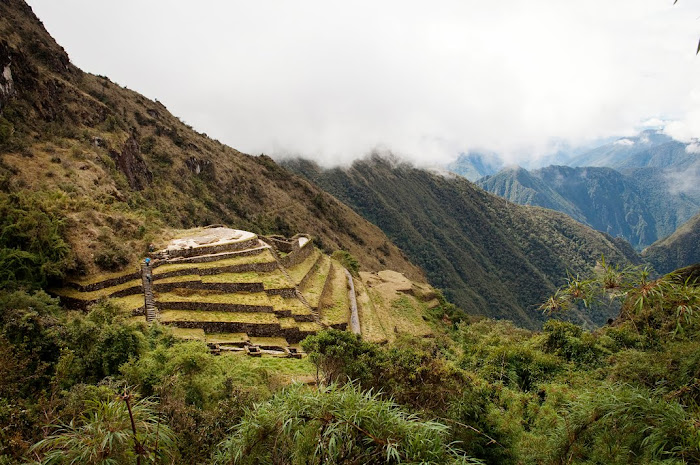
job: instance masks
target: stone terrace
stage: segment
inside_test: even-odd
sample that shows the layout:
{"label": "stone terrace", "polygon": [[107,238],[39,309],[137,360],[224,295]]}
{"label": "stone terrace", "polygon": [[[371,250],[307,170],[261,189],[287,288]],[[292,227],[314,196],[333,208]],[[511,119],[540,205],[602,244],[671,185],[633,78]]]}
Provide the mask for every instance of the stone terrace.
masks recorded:
{"label": "stone terrace", "polygon": [[347,290],[341,265],[318,251],[307,236],[298,235],[288,239],[277,236],[259,237],[253,233],[221,227],[211,227],[186,232],[168,242],[164,247],[150,255],[151,263],[140,271],[128,272],[70,284],[66,287],[55,291],[69,307],[82,308],[101,298],[110,297],[137,318],[156,319],[173,327],[178,336],[203,340],[219,348],[234,350],[253,344],[265,349],[282,351],[324,327],[346,328],[348,323]]}

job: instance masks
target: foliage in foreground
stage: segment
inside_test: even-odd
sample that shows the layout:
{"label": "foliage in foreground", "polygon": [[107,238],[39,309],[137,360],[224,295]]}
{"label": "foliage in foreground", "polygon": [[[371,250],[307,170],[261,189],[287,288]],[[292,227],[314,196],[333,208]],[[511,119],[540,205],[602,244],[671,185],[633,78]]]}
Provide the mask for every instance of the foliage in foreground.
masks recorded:
{"label": "foliage in foreground", "polygon": [[420,420],[417,416],[405,413],[390,401],[382,400],[376,393],[362,392],[356,385],[348,383],[341,387],[333,385],[314,391],[300,385],[293,386],[248,413],[236,428],[234,435],[225,442],[215,460],[215,464],[270,464],[279,463],[302,464],[352,463],[374,464],[393,463],[454,464],[481,463],[470,459],[448,444],[448,428],[440,423]]}

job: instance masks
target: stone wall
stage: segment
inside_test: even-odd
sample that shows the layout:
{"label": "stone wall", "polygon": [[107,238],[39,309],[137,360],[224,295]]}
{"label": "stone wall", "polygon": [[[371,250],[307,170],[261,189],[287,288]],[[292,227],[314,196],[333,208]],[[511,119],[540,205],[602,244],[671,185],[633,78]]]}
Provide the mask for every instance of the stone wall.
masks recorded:
{"label": "stone wall", "polygon": [[236,242],[231,242],[217,245],[193,247],[189,248],[171,250],[165,251],[163,256],[159,256],[156,258],[164,258],[187,257],[198,256],[208,254],[215,254],[225,252],[242,250],[255,247],[258,243],[258,238],[255,237],[247,240]]}
{"label": "stone wall", "polygon": [[239,273],[252,271],[259,272],[269,272],[278,269],[277,262],[273,261],[272,262],[252,263],[247,263],[236,265],[205,268],[201,268],[194,266],[188,268],[161,273],[153,274],[154,281],[172,277],[190,275],[198,275],[202,276],[207,275],[213,275],[223,273]]}
{"label": "stone wall", "polygon": [[[290,253],[294,248],[292,241],[285,238],[282,236],[272,235],[260,238],[264,241],[274,247],[277,251],[285,253]],[[298,241],[295,241],[297,244],[298,246]]]}
{"label": "stone wall", "polygon": [[326,303],[332,300],[333,285],[333,278],[335,270],[335,266],[332,260],[331,262],[327,278],[324,284],[321,294],[319,298],[319,309],[323,308]]}
{"label": "stone wall", "polygon": [[118,285],[132,280],[141,278],[141,271],[136,272],[94,283],[83,285],[73,282],[68,282],[67,285],[81,292],[90,292]]}
{"label": "stone wall", "polygon": [[299,283],[298,288],[304,288],[308,281],[312,278],[319,267],[323,258],[323,254],[319,254],[316,260],[305,276],[302,279]]}
{"label": "stone wall", "polygon": [[303,247],[295,249],[287,255],[280,257],[280,262],[285,268],[289,268],[298,264],[304,261],[307,257],[313,253],[314,248],[310,240]]}
{"label": "stone wall", "polygon": [[108,294],[108,297],[113,298],[120,297],[124,297],[137,294],[143,294],[143,288],[141,285],[137,285]]}
{"label": "stone wall", "polygon": [[199,281],[180,281],[178,282],[154,283],[153,289],[158,292],[169,292],[174,289],[181,288],[200,290],[212,290],[227,293],[250,292],[266,292],[262,283],[206,283]]}
{"label": "stone wall", "polygon": [[253,256],[263,253],[269,247],[257,247],[238,251],[225,252],[215,255],[206,255],[187,257],[178,257],[163,263],[205,263],[222,260],[234,257]]}
{"label": "stone wall", "polygon": [[297,296],[295,288],[280,288],[276,289],[265,289],[265,292],[269,295],[276,295],[281,296],[287,298],[296,298]]}
{"label": "stone wall", "polygon": [[229,312],[242,312],[251,313],[256,312],[269,313],[273,313],[273,306],[224,303],[201,302],[187,301],[175,301],[173,302],[157,302],[156,305],[160,311],[171,310],[197,310],[206,311]]}

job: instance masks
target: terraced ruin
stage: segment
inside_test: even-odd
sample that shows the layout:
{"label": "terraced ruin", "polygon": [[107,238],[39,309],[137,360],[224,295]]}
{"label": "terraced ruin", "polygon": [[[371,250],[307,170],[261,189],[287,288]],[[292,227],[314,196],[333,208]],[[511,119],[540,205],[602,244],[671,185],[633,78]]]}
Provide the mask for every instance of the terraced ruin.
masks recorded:
{"label": "terraced ruin", "polygon": [[54,291],[71,308],[85,308],[103,297],[112,299],[135,318],[144,318],[148,322],[156,320],[173,327],[176,335],[203,340],[211,345],[231,349],[255,346],[262,348],[284,350],[324,327],[347,328],[351,313],[345,269],[336,261],[318,251],[306,235],[297,235],[289,239],[277,236],[261,237],[251,233],[218,226],[185,231],[177,234],[160,249],[149,254],[149,264],[144,262],[138,270],[96,277],[86,280],[70,282],[68,286]]}

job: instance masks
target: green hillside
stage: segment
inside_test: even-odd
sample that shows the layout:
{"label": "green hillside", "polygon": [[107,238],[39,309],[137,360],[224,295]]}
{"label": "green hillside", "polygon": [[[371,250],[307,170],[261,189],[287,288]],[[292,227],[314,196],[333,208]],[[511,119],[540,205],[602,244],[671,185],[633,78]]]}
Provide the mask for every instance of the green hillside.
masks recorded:
{"label": "green hillside", "polygon": [[653,244],[642,252],[642,257],[653,265],[658,272],[664,273],[668,273],[679,268],[695,264],[700,263],[700,213],[692,218],[680,227],[670,236]]}
{"label": "green hillside", "polygon": [[[369,159],[356,162],[348,169],[323,170],[314,163],[302,160],[288,161],[285,165],[332,193],[382,229],[392,240],[404,250],[410,259],[424,268],[432,285],[443,290],[448,298],[470,313],[508,319],[529,327],[539,327],[544,318],[535,308],[566,277],[567,272],[582,273],[591,268],[602,254],[619,263],[635,262],[639,259],[628,244],[592,230],[562,214],[540,208],[518,206],[486,192],[461,177],[445,177],[385,158],[375,156]],[[599,324],[607,318],[602,313],[592,317]]]}
{"label": "green hillside", "polygon": [[169,112],[162,102],[154,102],[103,77],[84,72],[72,65],[66,52],[50,37],[29,6],[19,0],[0,1],[0,78],[0,212],[0,282],[17,279],[26,282],[44,282],[67,274],[81,275],[120,271],[144,254],[148,245],[167,228],[186,228],[221,223],[261,234],[281,234],[289,237],[300,231],[314,236],[315,243],[328,253],[338,249],[349,250],[367,270],[396,269],[415,279],[422,279],[422,272],[408,261],[381,231],[325,192],[278,166],[270,157],[246,155],[198,133]]}
{"label": "green hillside", "polygon": [[477,184],[490,192],[522,205],[535,205],[563,212],[597,230],[603,231],[615,237],[621,236],[638,249],[649,245],[658,239],[668,236],[680,225],[700,210],[700,191],[696,189],[680,189],[675,184],[673,175],[667,171],[656,168],[638,168],[621,173],[610,168],[600,167],[573,168],[564,166],[551,166],[529,172],[521,168],[505,169],[494,175],[480,179]]}

